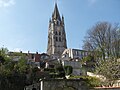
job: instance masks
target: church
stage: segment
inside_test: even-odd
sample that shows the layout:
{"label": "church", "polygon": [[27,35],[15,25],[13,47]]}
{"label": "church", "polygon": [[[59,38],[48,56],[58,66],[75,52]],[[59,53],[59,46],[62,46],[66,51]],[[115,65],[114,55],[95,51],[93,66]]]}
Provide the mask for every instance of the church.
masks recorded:
{"label": "church", "polygon": [[65,34],[64,16],[61,17],[59,13],[59,11],[57,5],[58,4],[55,4],[54,13],[53,11],[52,17],[49,22],[48,38],[48,39],[47,54],[54,57],[55,58],[60,58],[64,50],[67,49],[66,32]]}
{"label": "church", "polygon": [[[57,61],[59,62],[59,61],[61,62],[63,66],[72,66],[73,68],[73,74],[76,75],[81,75],[82,72],[83,74],[81,67],[82,69],[82,66],[80,62],[82,59],[84,57],[90,54],[89,52],[83,50],[75,49],[68,49],[67,46],[67,42],[65,28],[64,20],[64,16],[60,16],[60,14],[58,8],[57,3],[55,3],[55,7],[53,12],[52,15],[51,19],[49,20],[48,35],[47,53],[46,56],[49,55],[50,59],[49,57],[48,66],[49,66],[53,60],[53,63],[52,64]],[[57,65],[56,63],[55,65]]]}
{"label": "church", "polygon": [[83,57],[88,55],[89,53],[87,51],[75,49],[67,49],[67,42],[65,28],[64,20],[64,16],[61,17],[58,9],[57,2],[55,5],[54,12],[52,13],[52,17],[49,22],[48,33],[48,41],[47,50],[47,54],[51,56],[52,58],[57,59],[68,56],[68,58],[71,57],[69,58],[76,56],[76,58],[80,58],[81,59]]}
{"label": "church", "polygon": [[47,52],[45,53],[41,53],[35,52],[37,53],[30,53],[28,50],[28,53],[23,53],[22,51],[18,52],[9,52],[9,56],[12,56],[12,60],[17,62],[21,57],[20,54],[24,54],[26,57],[28,63],[36,67],[37,66],[39,68],[53,68],[62,64],[64,66],[72,66],[73,68],[73,74],[75,75],[79,75],[81,74],[81,70],[82,64],[80,62],[84,57],[89,55],[90,53],[90,52],[82,50],[76,49],[67,48],[67,42],[65,29],[64,16],[60,16],[59,10],[56,2],[55,4],[54,11],[53,11],[51,19],[49,21],[48,33],[48,37]]}

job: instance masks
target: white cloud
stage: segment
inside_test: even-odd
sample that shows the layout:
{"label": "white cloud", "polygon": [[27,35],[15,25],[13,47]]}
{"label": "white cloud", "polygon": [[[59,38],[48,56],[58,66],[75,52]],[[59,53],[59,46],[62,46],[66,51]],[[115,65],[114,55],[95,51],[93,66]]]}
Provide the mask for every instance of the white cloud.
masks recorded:
{"label": "white cloud", "polygon": [[15,0],[0,0],[0,8],[3,7],[7,7],[11,6],[15,4]]}

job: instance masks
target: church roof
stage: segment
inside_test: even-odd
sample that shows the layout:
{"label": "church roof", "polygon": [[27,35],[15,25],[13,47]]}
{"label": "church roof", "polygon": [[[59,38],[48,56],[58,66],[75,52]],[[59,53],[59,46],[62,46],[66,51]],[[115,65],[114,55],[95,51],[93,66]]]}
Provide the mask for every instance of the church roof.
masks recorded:
{"label": "church roof", "polygon": [[53,19],[57,19],[61,21],[60,15],[59,12],[57,5],[57,2],[55,5],[54,11],[52,17]]}

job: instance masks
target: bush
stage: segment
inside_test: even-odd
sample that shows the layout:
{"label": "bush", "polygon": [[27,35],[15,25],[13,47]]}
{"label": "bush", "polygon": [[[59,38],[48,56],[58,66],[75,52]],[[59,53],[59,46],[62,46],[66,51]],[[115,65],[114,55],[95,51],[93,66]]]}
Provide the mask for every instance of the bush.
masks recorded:
{"label": "bush", "polygon": [[55,69],[49,68],[45,68],[44,71],[49,71],[50,73],[54,73],[55,71]]}
{"label": "bush", "polygon": [[55,69],[56,74],[57,72],[57,77],[65,77],[65,72],[62,66],[57,67]]}
{"label": "bush", "polygon": [[86,82],[89,87],[94,87],[101,86],[101,82],[99,78],[87,76],[71,76],[70,79],[81,79]]}
{"label": "bush", "polygon": [[65,69],[65,73],[66,75],[70,75],[73,71],[73,70],[72,66],[65,66],[64,69]]}

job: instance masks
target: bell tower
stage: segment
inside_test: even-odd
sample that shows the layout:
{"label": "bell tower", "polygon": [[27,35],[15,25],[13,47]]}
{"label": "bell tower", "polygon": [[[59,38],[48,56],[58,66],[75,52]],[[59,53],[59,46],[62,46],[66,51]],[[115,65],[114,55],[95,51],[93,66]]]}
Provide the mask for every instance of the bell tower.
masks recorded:
{"label": "bell tower", "polygon": [[65,30],[64,19],[63,15],[61,18],[59,12],[57,5],[58,4],[55,4],[54,13],[53,11],[52,17],[49,22],[48,36],[48,40],[47,53],[48,55],[52,55],[56,58],[60,58],[64,50],[67,48],[66,35]]}

